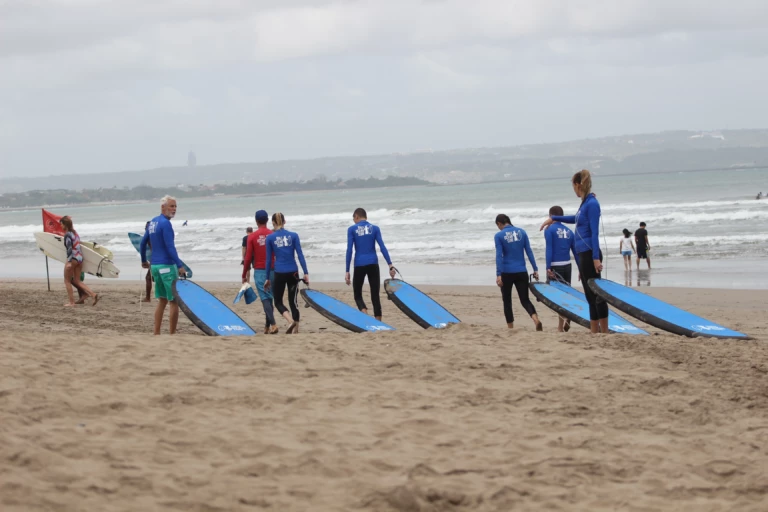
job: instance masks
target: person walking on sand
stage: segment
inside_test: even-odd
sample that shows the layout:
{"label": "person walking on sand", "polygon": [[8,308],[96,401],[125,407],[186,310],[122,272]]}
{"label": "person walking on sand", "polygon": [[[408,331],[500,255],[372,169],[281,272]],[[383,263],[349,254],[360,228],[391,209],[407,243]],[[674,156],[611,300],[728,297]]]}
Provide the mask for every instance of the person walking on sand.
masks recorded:
{"label": "person walking on sand", "polygon": [[[544,231],[546,246],[546,262],[547,282],[554,280],[571,286],[572,277],[572,265],[570,259],[572,253],[576,262],[578,261],[575,249],[575,241],[573,232],[566,226],[556,221]],[[559,315],[558,332],[567,332],[570,328],[570,320]],[[559,206],[552,206],[549,211],[549,215],[563,215],[563,209]]]}
{"label": "person walking on sand", "polygon": [[642,258],[646,260],[648,269],[651,269],[651,260],[648,253],[651,249],[646,228],[646,222],[640,222],[639,228],[635,233],[635,242],[637,250],[637,268],[639,272],[640,261]]}
{"label": "person walking on sand", "polygon": [[496,251],[496,283],[501,289],[504,315],[509,329],[514,328],[514,319],[511,296],[513,285],[517,290],[518,296],[522,306],[530,316],[534,323],[537,331],[543,331],[543,326],[529,297],[529,281],[525,258],[526,254],[534,270],[533,277],[538,280],[538,269],[533,255],[528,237],[525,231],[512,225],[509,217],[504,214],[498,214],[495,221],[499,232],[495,234],[494,239]]}
{"label": "person walking on sand", "polygon": [[[362,291],[366,276],[368,279],[375,318],[381,322],[382,316],[382,310],[380,298],[380,272],[376,247],[376,243],[389,267],[389,274],[391,278],[395,278],[395,269],[383,241],[379,227],[371,224],[367,220],[367,212],[362,208],[357,208],[353,214],[354,225],[349,227],[347,231],[347,242],[345,282],[348,287],[352,283],[355,303],[361,312],[368,314],[367,306],[363,298]],[[354,251],[354,277],[350,278],[350,267],[352,260],[353,249]]]}
{"label": "person walking on sand", "polygon": [[275,334],[279,332],[274,316],[273,296],[271,292],[264,289],[266,281],[274,281],[274,257],[267,264],[266,255],[266,238],[274,232],[266,226],[269,219],[268,214],[265,210],[259,210],[254,214],[257,225],[257,230],[248,236],[242,275],[243,285],[249,281],[249,276],[251,265],[254,270],[254,282],[266,316],[264,334]]}
{"label": "person walking on sand", "polygon": [[635,249],[634,245],[631,238],[630,239],[631,233],[626,227],[623,231],[624,237],[621,238],[620,243],[620,253],[623,257],[625,272],[631,272],[632,254],[634,253]]}
{"label": "person walking on sand", "polygon": [[592,184],[591,175],[588,170],[583,170],[574,174],[572,178],[572,185],[574,193],[583,200],[575,216],[564,216],[552,215],[542,225],[540,229],[544,230],[555,222],[561,222],[575,224],[575,246],[578,257],[577,262],[586,298],[589,305],[590,317],[590,328],[592,333],[608,333],[608,305],[594,293],[588,283],[591,278],[600,278],[603,267],[602,261],[603,256],[599,246],[599,228],[601,209],[595,194],[591,192]]}
{"label": "person walking on sand", "polygon": [[[278,212],[272,215],[272,221],[274,232],[266,237],[266,254],[265,261],[272,261],[272,256],[275,256],[274,273],[274,281],[270,279],[266,280],[263,288],[267,291],[272,290],[276,307],[281,314],[290,324],[286,332],[288,334],[298,334],[300,317],[298,302],[298,284],[302,280],[309,286],[309,276],[298,234],[285,229],[285,217],[282,213]],[[288,298],[291,312],[290,315],[282,300],[287,286],[288,292]],[[296,261],[297,255],[304,274],[303,278],[299,277]]]}
{"label": "person walking on sand", "polygon": [[[64,242],[67,253],[67,261],[64,268],[64,279],[68,297],[68,303],[64,304],[65,307],[71,307],[75,306],[73,286],[78,289],[78,292],[82,291],[88,296],[92,297],[93,301],[92,305],[96,305],[99,299],[98,294],[94,293],[90,288],[81,281],[81,275],[83,263],[83,257],[80,245],[80,238],[78,234],[74,229],[72,220],[70,216],[65,216],[60,219],[60,225],[64,234]],[[82,303],[80,297],[77,303]]]}
{"label": "person walking on sand", "polygon": [[[169,334],[176,334],[179,314],[179,306],[173,294],[173,283],[180,276],[185,276],[186,272],[175,247],[175,235],[171,221],[177,212],[177,202],[174,197],[167,195],[161,199],[161,214],[151,220],[140,245],[142,267],[150,269],[155,285],[155,296],[158,301],[154,316],[154,335],[159,335],[166,306],[170,303],[169,320]],[[152,248],[152,259],[151,264],[147,261],[146,252],[150,243]]]}

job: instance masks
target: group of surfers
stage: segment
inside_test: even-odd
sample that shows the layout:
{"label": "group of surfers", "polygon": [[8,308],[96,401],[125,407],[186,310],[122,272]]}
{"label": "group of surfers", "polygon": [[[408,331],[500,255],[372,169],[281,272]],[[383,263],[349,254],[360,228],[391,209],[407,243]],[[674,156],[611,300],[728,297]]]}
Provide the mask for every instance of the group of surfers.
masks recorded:
{"label": "group of surfers", "polygon": [[[246,237],[241,279],[244,284],[250,282],[250,270],[265,314],[264,332],[271,335],[280,332],[275,319],[274,308],[288,321],[287,334],[299,333],[300,313],[298,305],[299,282],[309,283],[310,278],[299,235],[286,229],[286,217],[278,211],[271,216],[272,230],[267,225],[270,219],[265,209],[255,212],[256,229]],[[553,206],[539,230],[545,230],[547,279],[571,284],[572,265],[570,255],[574,256],[582,282],[601,277],[603,255],[599,245],[600,204],[592,190],[592,179],[589,170],[581,170],[573,175],[571,182],[574,193],[582,200],[575,215],[565,216],[561,206]],[[177,201],[170,195],[161,199],[161,214],[149,222],[140,246],[142,266],[150,270],[158,302],[154,317],[154,334],[159,334],[165,310],[170,302],[169,325],[171,334],[176,332],[179,309],[173,295],[173,281],[186,274],[175,247],[173,228],[170,221],[176,215]],[[539,280],[538,270],[527,233],[521,228],[514,226],[507,215],[499,214],[494,221],[499,231],[494,238],[496,253],[496,283],[501,289],[505,319],[509,328],[515,327],[511,297],[512,287],[516,288],[521,304],[539,331],[544,329],[529,296],[526,255],[534,271],[533,278]],[[353,286],[354,301],[359,311],[369,312],[362,294],[365,279],[369,283],[374,316],[381,321],[380,280],[377,246],[389,267],[389,275],[394,278],[396,272],[378,227],[368,222],[366,210],[358,207],[352,214],[353,225],[348,228],[345,283]],[[584,285],[584,291],[589,307],[591,333],[607,333],[608,305]],[[558,331],[568,331],[568,321],[560,317]],[[146,256],[148,246],[152,249],[151,265]],[[354,274],[349,274],[354,252]],[[575,232],[568,228],[563,224],[575,224]],[[288,307],[283,304],[287,290]],[[299,275],[299,264],[304,275]]]}

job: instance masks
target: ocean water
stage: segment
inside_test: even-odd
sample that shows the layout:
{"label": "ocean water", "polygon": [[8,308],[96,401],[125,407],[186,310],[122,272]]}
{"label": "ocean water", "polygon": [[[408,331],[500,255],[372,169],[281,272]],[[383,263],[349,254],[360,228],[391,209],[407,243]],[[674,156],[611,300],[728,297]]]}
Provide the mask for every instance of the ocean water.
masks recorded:
{"label": "ocean water", "polygon": [[[257,209],[285,213],[288,228],[298,232],[314,280],[339,280],[343,277],[347,227],[352,224],[352,211],[357,207],[367,208],[369,221],[382,227],[383,238],[398,269],[412,282],[476,284],[493,284],[495,215],[506,212],[515,224],[528,232],[539,266],[544,266],[544,240],[539,228],[551,205],[561,205],[567,214],[575,213],[580,201],[572,192],[568,172],[562,179],[521,181],[472,185],[329,191],[262,196],[180,201],[175,223],[178,250],[185,262],[194,268],[198,279],[219,280],[238,279],[241,240]],[[768,200],[755,200],[758,191],[768,192],[768,169],[619,176],[594,176],[594,191],[602,204],[603,220],[601,243],[608,258],[608,277],[634,285],[766,288],[768,282]],[[126,235],[130,231],[141,232],[146,221],[159,213],[159,204],[139,204],[52,208],[53,213],[71,215],[82,240],[95,240],[113,251],[123,279],[138,278],[138,256]],[[0,268],[0,277],[44,277],[44,259],[35,246],[33,232],[42,230],[40,210],[0,211],[0,255],[7,263]],[[647,222],[654,270],[625,277],[618,247],[623,227],[633,232],[641,221]]]}

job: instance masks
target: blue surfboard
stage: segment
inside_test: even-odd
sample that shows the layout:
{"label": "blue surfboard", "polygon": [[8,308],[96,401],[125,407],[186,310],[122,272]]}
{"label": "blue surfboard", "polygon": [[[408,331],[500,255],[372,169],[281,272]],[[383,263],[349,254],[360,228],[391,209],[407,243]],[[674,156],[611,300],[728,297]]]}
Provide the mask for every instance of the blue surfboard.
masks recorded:
{"label": "blue surfboard", "polygon": [[343,327],[357,333],[364,332],[371,332],[392,331],[396,329],[336,299],[318,291],[309,289],[302,289],[300,292],[302,296],[310,306],[323,316]]}
{"label": "blue surfboard", "polygon": [[[535,282],[530,284],[530,288],[535,297],[558,314],[586,328],[590,328],[589,305],[583,293],[567,285],[553,281],[548,284]],[[642,330],[612,311],[609,311],[609,331],[615,333],[637,335],[649,335],[646,331]]]}
{"label": "blue surfboard", "polygon": [[747,335],[723,326],[633,289],[605,279],[589,279],[589,285],[594,292],[616,308],[650,325],[673,333],[690,337],[704,337],[750,339]]}
{"label": "blue surfboard", "polygon": [[252,336],[257,333],[242,319],[222,302],[206,290],[194,282],[187,280],[176,280],[173,284],[173,292],[180,308],[191,321],[206,334],[210,336]]}
{"label": "blue surfboard", "polygon": [[383,284],[389,299],[393,301],[405,314],[423,328],[444,328],[451,324],[459,324],[460,320],[431,298],[413,286],[399,279],[386,279]]}
{"label": "blue surfboard", "polygon": [[[140,255],[140,245],[143,237],[144,236],[136,233],[128,233],[129,238],[132,244]],[[184,265],[185,269],[187,278],[192,278],[193,274],[192,270],[185,264]],[[151,261],[151,249],[148,247],[146,253],[147,257],[147,261]]]}

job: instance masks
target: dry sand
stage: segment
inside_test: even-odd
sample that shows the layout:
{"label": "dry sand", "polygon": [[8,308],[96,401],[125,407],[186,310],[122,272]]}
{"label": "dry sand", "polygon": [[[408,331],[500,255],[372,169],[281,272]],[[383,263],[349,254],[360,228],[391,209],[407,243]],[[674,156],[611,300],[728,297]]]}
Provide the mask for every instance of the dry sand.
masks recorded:
{"label": "dry sand", "polygon": [[[614,335],[593,337],[577,325],[567,335],[554,332],[556,316],[537,303],[546,331],[537,333],[516,302],[517,329],[506,330],[496,288],[423,287],[465,322],[443,331],[422,330],[384,299],[384,319],[399,329],[396,333],[350,334],[310,309],[302,309],[302,334],[213,339],[202,335],[182,314],[179,336],[151,337],[152,307],[137,301],[142,284],[98,282],[89,281],[104,297],[96,307],[62,308],[66,294],[57,279],[54,292],[46,293],[44,282],[0,281],[0,511],[40,510],[328,511],[689,510],[768,510],[768,355],[765,317],[768,291],[647,289],[650,293],[752,335],[753,341],[690,339],[662,333],[643,338]],[[234,308],[256,328],[263,325],[259,307],[240,304]],[[229,304],[239,285],[210,285]],[[351,291],[345,287],[318,286],[351,304]]]}

